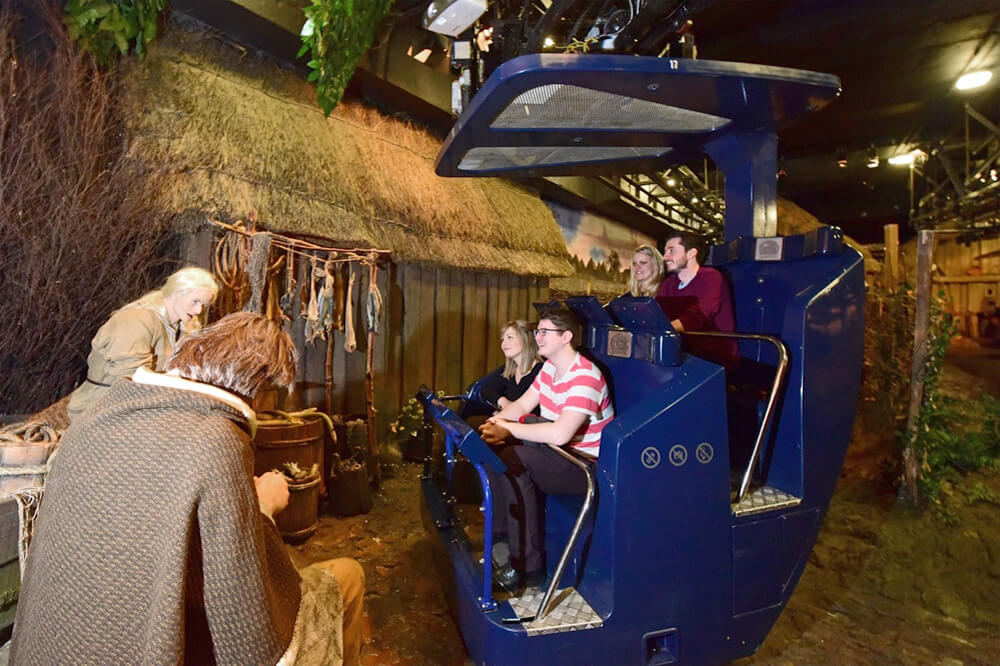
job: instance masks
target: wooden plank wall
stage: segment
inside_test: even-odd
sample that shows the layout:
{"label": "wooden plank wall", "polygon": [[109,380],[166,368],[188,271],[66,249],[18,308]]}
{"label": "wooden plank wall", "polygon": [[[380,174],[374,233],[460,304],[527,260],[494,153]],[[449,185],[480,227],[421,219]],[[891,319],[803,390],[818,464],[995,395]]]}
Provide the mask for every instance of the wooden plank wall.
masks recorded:
{"label": "wooden plank wall", "polygon": [[[396,416],[403,403],[423,384],[450,394],[460,393],[472,382],[500,364],[499,327],[511,318],[535,319],[532,303],[548,299],[547,278],[465,272],[459,270],[411,265],[380,266],[377,283],[384,300],[380,331],[375,340],[375,394],[379,442],[384,442],[388,425]],[[358,334],[358,350],[351,355],[343,351],[343,332],[335,332],[334,383],[334,412],[346,415],[364,414],[364,350],[366,345],[363,306],[355,309]],[[306,345],[300,379],[304,386],[304,406],[322,406],[325,347]],[[358,280],[360,295],[367,293],[366,275]]]}
{"label": "wooden plank wall", "polygon": [[[377,273],[377,285],[383,297],[383,312],[375,342],[375,394],[379,442],[384,442],[388,423],[394,419],[403,403],[423,384],[450,394],[461,393],[469,384],[501,364],[503,358],[499,348],[500,326],[511,319],[537,320],[532,303],[549,299],[548,278],[519,276],[503,273],[486,273],[413,265],[381,264]],[[352,270],[356,278],[352,296],[357,349],[349,354],[344,347],[346,331],[333,331],[333,370],[332,413],[351,417],[365,415],[365,354],[367,346],[365,303],[369,279],[367,268],[356,264],[344,268],[346,278]],[[285,408],[325,407],[327,341],[318,338],[312,345],[305,341],[305,319],[297,316],[287,327],[300,352],[296,391],[288,397]],[[211,229],[184,238],[179,254],[186,263],[210,267],[216,238]],[[307,284],[308,260],[298,260],[298,285]],[[298,297],[294,309],[297,314],[301,308]]]}
{"label": "wooden plank wall", "polygon": [[[944,291],[952,312],[958,319],[959,332],[964,335],[977,336],[977,313],[982,312],[988,301],[997,302],[1000,291],[1000,254],[980,259],[976,257],[994,252],[1000,252],[1000,239],[980,240],[966,245],[955,241],[944,234],[938,236],[934,252],[934,262],[940,270],[934,274],[934,292]],[[941,277],[956,279],[956,281],[937,281]]]}

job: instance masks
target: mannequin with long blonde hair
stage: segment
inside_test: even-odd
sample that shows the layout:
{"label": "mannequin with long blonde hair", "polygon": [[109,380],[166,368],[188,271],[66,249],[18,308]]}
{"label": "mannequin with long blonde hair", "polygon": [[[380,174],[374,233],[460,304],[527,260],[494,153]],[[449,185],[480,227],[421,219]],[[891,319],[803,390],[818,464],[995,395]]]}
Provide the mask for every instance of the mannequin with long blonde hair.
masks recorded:
{"label": "mannequin with long blonde hair", "polygon": [[131,376],[139,366],[160,371],[182,335],[199,329],[202,324],[202,315],[214,300],[218,292],[218,285],[210,272],[196,267],[185,267],[171,274],[160,288],[149,292],[115,311],[92,339],[87,378],[71,395],[68,406],[69,417],[73,421],[120,377]]}

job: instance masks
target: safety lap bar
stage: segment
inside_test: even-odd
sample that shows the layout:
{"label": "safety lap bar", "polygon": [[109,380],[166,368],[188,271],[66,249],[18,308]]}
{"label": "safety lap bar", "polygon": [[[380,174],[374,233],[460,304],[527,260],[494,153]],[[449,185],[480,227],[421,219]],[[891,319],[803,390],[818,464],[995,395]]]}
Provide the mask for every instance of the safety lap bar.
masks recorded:
{"label": "safety lap bar", "polygon": [[561,578],[566,564],[575,546],[582,528],[583,523],[592,506],[594,494],[594,483],[589,466],[574,455],[566,451],[561,446],[552,446],[551,448],[580,468],[587,477],[587,490],[584,502],[581,508],[568,541],[561,555],[554,573],[537,611],[535,619],[543,619],[548,613],[548,606]]}
{"label": "safety lap bar", "polygon": [[748,464],[742,478],[736,502],[742,501],[748,492],[753,470],[759,457],[763,442],[773,416],[774,409],[779,394],[784,388],[788,370],[788,354],[787,349],[781,340],[773,336],[749,333],[710,332],[700,331],[683,331],[681,335],[687,335],[756,340],[768,342],[775,346],[778,352],[779,358],[774,380],[771,387],[763,418],[761,422]]}

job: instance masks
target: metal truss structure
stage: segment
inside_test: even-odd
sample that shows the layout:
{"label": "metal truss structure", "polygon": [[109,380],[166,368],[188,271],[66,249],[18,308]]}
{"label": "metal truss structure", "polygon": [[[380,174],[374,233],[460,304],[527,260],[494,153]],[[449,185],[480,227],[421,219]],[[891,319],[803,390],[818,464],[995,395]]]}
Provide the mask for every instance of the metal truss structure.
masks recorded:
{"label": "metal truss structure", "polygon": [[945,228],[965,230],[958,238],[960,242],[1000,236],[1000,127],[969,104],[965,104],[964,138],[958,141],[945,139],[929,151],[929,157],[923,165],[914,163],[911,172],[911,224],[917,229]]}

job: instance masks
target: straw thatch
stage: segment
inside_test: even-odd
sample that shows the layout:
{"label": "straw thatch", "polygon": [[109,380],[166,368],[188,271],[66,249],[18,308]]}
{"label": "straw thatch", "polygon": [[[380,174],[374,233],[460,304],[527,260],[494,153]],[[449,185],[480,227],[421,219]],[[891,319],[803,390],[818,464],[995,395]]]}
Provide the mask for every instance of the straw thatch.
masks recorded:
{"label": "straw thatch", "polygon": [[317,236],[348,246],[390,249],[396,261],[529,275],[566,275],[572,272],[562,236],[550,212],[537,195],[498,179],[441,179],[433,174],[433,160],[440,142],[424,132],[358,104],[343,104],[327,119],[314,104],[314,93],[299,77],[258,58],[176,26],[129,74],[130,152],[165,183],[152,195],[160,211],[182,224],[200,224],[210,215],[231,219],[245,218],[255,211],[260,223],[272,231]]}
{"label": "straw thatch", "polygon": [[[809,212],[790,201],[779,197],[777,201],[777,234],[784,236],[801,234],[825,225]],[[881,270],[881,264],[874,258],[869,250],[850,237],[845,235],[845,243],[859,251],[864,259],[866,272],[877,272]]]}

